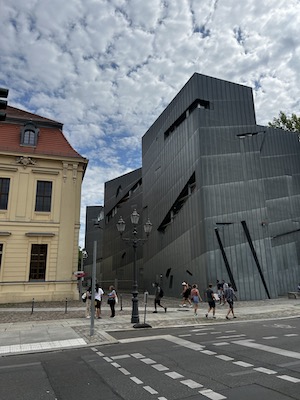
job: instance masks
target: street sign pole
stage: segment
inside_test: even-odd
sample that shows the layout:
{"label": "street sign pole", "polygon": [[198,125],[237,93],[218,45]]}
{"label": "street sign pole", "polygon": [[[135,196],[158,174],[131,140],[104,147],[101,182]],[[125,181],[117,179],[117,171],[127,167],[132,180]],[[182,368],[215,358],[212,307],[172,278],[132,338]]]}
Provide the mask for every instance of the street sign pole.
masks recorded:
{"label": "street sign pole", "polygon": [[97,241],[94,241],[93,248],[93,257],[92,276],[92,280],[91,284],[92,288],[91,299],[91,317],[90,332],[90,336],[93,336],[94,334],[94,329],[95,309],[95,296],[96,276],[96,267],[97,247]]}

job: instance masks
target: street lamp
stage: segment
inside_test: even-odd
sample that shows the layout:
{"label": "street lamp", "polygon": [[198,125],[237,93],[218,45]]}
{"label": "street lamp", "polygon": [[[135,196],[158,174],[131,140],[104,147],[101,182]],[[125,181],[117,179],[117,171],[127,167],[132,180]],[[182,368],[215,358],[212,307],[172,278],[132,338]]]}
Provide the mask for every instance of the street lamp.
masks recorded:
{"label": "street lamp", "polygon": [[[146,234],[147,238],[146,239],[138,238],[137,235],[137,227],[139,219],[139,215],[135,209],[130,216],[132,225],[134,226],[131,238],[126,238],[122,236],[125,230],[125,222],[121,216],[116,225],[117,229],[121,236],[122,240],[128,243],[132,243],[134,251],[133,272],[133,285],[132,296],[133,294],[132,301],[132,310],[131,323],[139,324],[138,298],[138,284],[137,280],[136,251],[138,245],[143,245],[148,239],[148,237],[151,232],[152,228],[152,224],[149,219],[147,221],[144,226],[144,230]],[[133,327],[139,327],[138,325]]]}

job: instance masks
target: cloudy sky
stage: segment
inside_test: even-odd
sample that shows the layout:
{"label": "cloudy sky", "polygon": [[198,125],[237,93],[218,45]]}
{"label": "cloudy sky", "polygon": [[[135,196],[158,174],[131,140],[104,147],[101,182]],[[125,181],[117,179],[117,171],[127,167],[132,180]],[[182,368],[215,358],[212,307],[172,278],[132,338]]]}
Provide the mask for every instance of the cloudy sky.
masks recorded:
{"label": "cloudy sky", "polygon": [[253,87],[257,123],[266,124],[279,114],[279,110],[300,115],[300,0],[249,0],[245,1],[221,0],[123,0],[2,0],[0,18],[1,30],[0,53],[0,85],[9,89],[9,102],[11,106],[27,110],[63,123],[65,135],[75,149],[90,160],[83,185],[82,200],[80,246],[84,243],[85,208],[89,205],[103,205],[104,182],[141,166],[141,137],[191,76],[196,72]]}

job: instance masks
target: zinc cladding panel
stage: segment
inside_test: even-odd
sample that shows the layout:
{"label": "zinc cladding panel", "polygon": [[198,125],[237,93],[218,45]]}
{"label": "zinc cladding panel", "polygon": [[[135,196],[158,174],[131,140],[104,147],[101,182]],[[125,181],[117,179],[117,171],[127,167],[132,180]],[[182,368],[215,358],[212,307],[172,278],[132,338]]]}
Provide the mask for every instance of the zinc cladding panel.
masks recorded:
{"label": "zinc cladding panel", "polygon": [[109,212],[126,194],[142,176],[142,169],[140,168],[127,174],[121,176],[111,181],[105,182],[105,197],[104,201],[105,205],[105,213]]}
{"label": "zinc cladding panel", "polygon": [[[252,90],[251,88],[209,77],[198,74],[194,74],[145,134],[142,139],[143,151],[143,157],[148,151],[151,144],[155,139],[157,133],[166,131],[176,120],[192,103],[196,98],[207,100],[211,103],[211,110],[206,110],[208,118],[206,124],[210,126],[239,125],[248,125],[255,124],[255,120]],[[229,95],[229,99],[226,99],[226,95]]]}

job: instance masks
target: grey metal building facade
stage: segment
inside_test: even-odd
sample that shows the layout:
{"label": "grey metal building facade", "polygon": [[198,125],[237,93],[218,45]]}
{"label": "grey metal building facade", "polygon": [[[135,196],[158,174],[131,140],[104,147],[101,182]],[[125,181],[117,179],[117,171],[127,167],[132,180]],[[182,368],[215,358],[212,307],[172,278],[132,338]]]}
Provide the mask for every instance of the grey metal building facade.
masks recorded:
{"label": "grey metal building facade", "polygon": [[[103,259],[101,265],[102,276],[101,281],[106,289],[109,284],[113,284],[117,283],[119,290],[131,290],[133,278],[133,249],[131,244],[126,244],[121,238],[117,230],[116,225],[121,216],[127,225],[123,237],[130,237],[133,229],[130,220],[130,215],[135,208],[141,216],[138,227],[137,227],[139,234],[142,233],[142,226],[144,213],[142,211],[142,169],[140,168],[105,183],[105,195],[104,199],[105,221],[104,239],[103,246]],[[137,250],[137,262],[138,280],[143,290],[143,250],[140,246]]]}
{"label": "grey metal building facade", "polygon": [[[217,279],[230,281],[236,289],[241,300],[274,298],[295,289],[300,277],[299,271],[300,249],[299,241],[300,221],[300,146],[298,134],[256,125],[252,88],[195,73],[142,138],[142,205],[137,208],[144,218],[149,217],[154,226],[148,241],[143,248],[141,287],[150,289],[152,281],[161,280],[167,295],[179,296],[183,280],[198,284],[202,294],[209,282],[215,284]],[[108,189],[111,195],[106,195],[105,211],[112,208],[112,194],[118,189],[112,180]],[[122,250],[112,244],[106,255],[110,254],[111,268],[116,268],[113,260]],[[114,228],[121,211],[123,218],[128,217],[133,204],[130,199],[128,213],[123,209],[115,214]]]}

